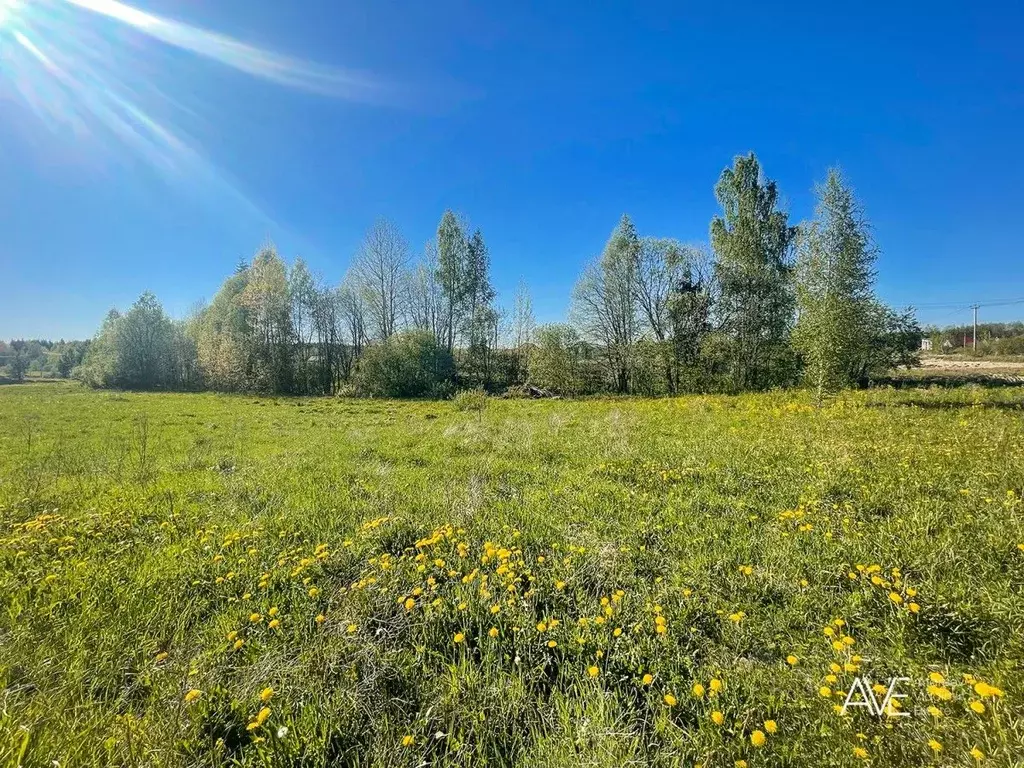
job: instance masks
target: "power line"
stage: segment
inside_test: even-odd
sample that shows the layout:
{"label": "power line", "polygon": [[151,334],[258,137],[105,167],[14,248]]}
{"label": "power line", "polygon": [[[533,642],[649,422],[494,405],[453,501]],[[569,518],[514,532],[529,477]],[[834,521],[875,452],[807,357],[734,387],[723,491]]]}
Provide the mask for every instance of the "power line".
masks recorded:
{"label": "power line", "polygon": [[1021,298],[997,300],[978,302],[969,301],[961,302],[916,303],[908,301],[908,305],[918,309],[931,309],[956,308],[969,309],[975,306],[982,307],[1006,306],[1024,303],[1024,297]]}

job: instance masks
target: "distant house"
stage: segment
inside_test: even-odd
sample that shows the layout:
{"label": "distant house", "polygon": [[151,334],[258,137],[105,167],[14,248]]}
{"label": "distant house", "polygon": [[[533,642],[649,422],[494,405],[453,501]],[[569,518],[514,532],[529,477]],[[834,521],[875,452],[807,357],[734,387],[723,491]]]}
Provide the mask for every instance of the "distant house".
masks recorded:
{"label": "distant house", "polygon": [[932,340],[929,338],[922,338],[921,343],[921,348],[920,346],[921,351],[932,351]]}

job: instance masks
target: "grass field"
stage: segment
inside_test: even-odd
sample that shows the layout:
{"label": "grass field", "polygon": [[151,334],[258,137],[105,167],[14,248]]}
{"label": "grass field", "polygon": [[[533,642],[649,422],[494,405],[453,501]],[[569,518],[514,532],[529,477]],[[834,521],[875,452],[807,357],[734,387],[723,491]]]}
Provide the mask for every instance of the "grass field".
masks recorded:
{"label": "grass field", "polygon": [[[848,394],[819,410],[802,394],[575,401],[490,401],[482,412],[459,411],[450,403],[93,392],[60,383],[0,387],[0,764],[25,766],[194,765],[841,766],[1022,765],[1024,748],[1024,388],[880,391]],[[891,716],[840,708],[856,676],[881,686],[904,676]]]}

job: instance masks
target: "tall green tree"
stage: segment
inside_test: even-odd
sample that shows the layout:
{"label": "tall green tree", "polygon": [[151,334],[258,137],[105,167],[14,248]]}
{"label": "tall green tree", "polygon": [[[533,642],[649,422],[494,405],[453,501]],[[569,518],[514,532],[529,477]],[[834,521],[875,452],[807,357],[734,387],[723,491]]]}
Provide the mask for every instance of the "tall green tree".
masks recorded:
{"label": "tall green tree", "polygon": [[294,367],[291,346],[293,337],[287,267],[272,245],[266,245],[257,253],[247,271],[248,280],[239,297],[240,304],[246,309],[249,341],[249,388],[264,392],[292,392]]}
{"label": "tall green tree", "polygon": [[872,340],[872,312],[874,268],[877,253],[862,208],[838,171],[831,168],[824,183],[816,187],[817,203],[815,220],[801,230],[797,250],[796,287],[799,315],[793,342],[803,357],[805,379],[820,398],[852,383],[868,353]]}
{"label": "tall green tree", "polygon": [[295,381],[299,391],[307,391],[310,386],[313,374],[311,360],[314,354],[313,339],[317,328],[314,322],[320,297],[315,279],[303,259],[298,257],[288,272],[288,287],[291,317],[291,329],[294,336]]}
{"label": "tall green tree", "polygon": [[27,352],[27,343],[23,340],[12,340],[10,346],[10,352],[8,356],[8,367],[12,377],[16,381],[22,381],[29,366],[29,358]]}
{"label": "tall green tree", "polygon": [[200,370],[205,384],[214,390],[225,391],[242,391],[251,388],[253,338],[249,319],[250,311],[241,300],[250,279],[249,268],[245,267],[227,278],[209,305],[201,311],[195,322],[195,331]]}
{"label": "tall green tree", "polygon": [[94,386],[114,387],[144,390],[178,388],[179,378],[176,340],[178,331],[154,295],[147,291],[142,294],[123,315],[114,310],[108,314],[100,331],[83,361],[81,378]]}
{"label": "tall green tree", "polygon": [[715,188],[716,197],[723,210],[723,215],[712,220],[710,232],[715,257],[715,275],[720,291],[718,310],[723,331],[729,340],[728,365],[732,387],[737,390],[760,389],[787,383],[793,371],[789,340],[794,318],[794,293],[792,283],[791,249],[797,230],[789,225],[787,214],[778,209],[778,191],[775,182],[764,178],[757,158],[752,153],[735,159],[733,167],[724,170]]}
{"label": "tall green tree", "polygon": [[491,284],[489,254],[481,232],[478,228],[467,242],[466,254],[464,304],[462,315],[465,319],[463,333],[467,349],[467,367],[474,381],[489,387],[491,372],[491,355],[497,343],[497,332],[498,314],[493,304],[496,294]]}
{"label": "tall green tree", "polygon": [[437,281],[440,286],[442,298],[442,311],[441,324],[443,343],[450,354],[454,352],[460,318],[459,314],[466,301],[467,291],[467,268],[468,244],[462,225],[452,210],[445,210],[437,231]]}

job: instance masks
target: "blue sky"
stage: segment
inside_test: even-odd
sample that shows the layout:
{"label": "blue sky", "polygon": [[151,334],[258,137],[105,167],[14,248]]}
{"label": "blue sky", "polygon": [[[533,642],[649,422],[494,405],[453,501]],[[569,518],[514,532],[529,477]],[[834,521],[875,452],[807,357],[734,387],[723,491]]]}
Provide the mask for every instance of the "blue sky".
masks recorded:
{"label": "blue sky", "polygon": [[[395,221],[418,252],[447,206],[462,211],[486,236],[501,300],[508,304],[520,278],[530,284],[539,321],[563,318],[576,277],[626,211],[642,233],[703,242],[716,209],[712,185],[734,155],[754,150],[779,186],[794,221],[812,215],[812,187],[832,164],[841,166],[867,209],[881,252],[878,292],[890,303],[927,305],[1024,297],[1024,252],[1020,232],[1024,170],[1024,10],[1019,3],[771,3],[412,2],[325,0],[138,0],[134,8],[181,24],[162,27],[102,0],[0,0],[0,336],[91,336],[108,307],[128,305],[142,290],[153,290],[175,316],[212,294],[237,262],[270,238],[287,259],[300,254],[330,282],[340,280],[367,227],[381,214]],[[952,307],[924,307],[922,321],[963,322],[970,314]],[[78,78],[62,86],[27,45]],[[1024,316],[1024,305],[981,310],[983,320]],[[198,28],[249,43],[244,55]]]}

